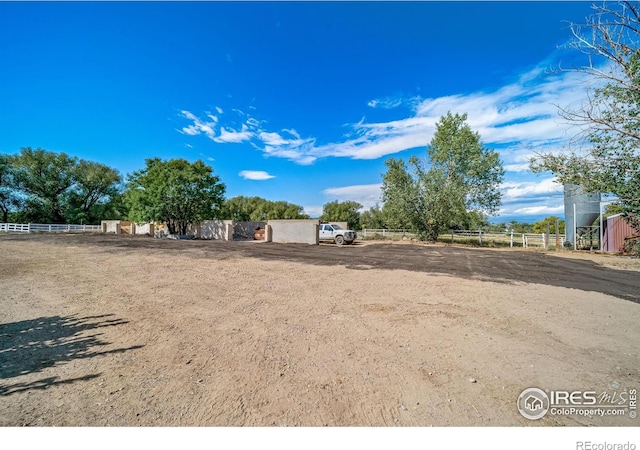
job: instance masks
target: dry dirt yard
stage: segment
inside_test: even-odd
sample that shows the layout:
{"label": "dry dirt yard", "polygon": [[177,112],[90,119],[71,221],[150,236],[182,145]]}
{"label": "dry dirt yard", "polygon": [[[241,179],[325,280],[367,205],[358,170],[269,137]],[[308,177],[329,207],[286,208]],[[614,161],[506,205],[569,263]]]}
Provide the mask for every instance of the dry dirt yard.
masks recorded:
{"label": "dry dirt yard", "polygon": [[584,258],[562,258],[538,252],[471,249],[441,245],[364,244],[341,247],[205,241],[174,241],[102,235],[1,235],[0,240],[0,426],[553,426],[558,425],[639,426],[640,420],[622,417],[549,416],[533,422],[520,416],[515,403],[524,388],[610,391],[640,387],[640,263],[629,259],[609,260],[605,266]]}

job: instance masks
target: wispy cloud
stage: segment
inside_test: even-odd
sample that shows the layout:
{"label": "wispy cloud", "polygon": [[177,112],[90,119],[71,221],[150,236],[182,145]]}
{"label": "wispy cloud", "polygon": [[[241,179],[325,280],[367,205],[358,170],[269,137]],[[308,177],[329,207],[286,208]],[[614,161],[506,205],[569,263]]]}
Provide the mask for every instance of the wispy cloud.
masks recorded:
{"label": "wispy cloud", "polygon": [[407,106],[412,108],[416,106],[421,100],[420,96],[411,97],[406,97],[401,95],[397,95],[376,99],[370,100],[366,105],[372,108],[385,109],[393,109],[402,106]]}
{"label": "wispy cloud", "polygon": [[220,134],[212,138],[213,141],[217,143],[239,143],[243,142],[248,141],[253,137],[253,133],[249,130],[246,124],[243,124],[241,130],[237,131],[232,129],[228,130],[222,126],[220,129]]}
{"label": "wispy cloud", "polygon": [[364,209],[368,209],[373,206],[380,203],[382,183],[373,184],[355,185],[339,187],[332,187],[324,189],[322,192],[330,201],[336,200],[343,201],[351,200],[362,204]]}
{"label": "wispy cloud", "polygon": [[392,109],[402,105],[403,102],[401,98],[385,98],[383,99],[375,99],[368,102],[366,106],[373,108]]}
{"label": "wispy cloud", "polygon": [[[369,122],[364,119],[357,123],[347,125],[349,132],[342,140],[321,144],[312,136],[303,137],[293,129],[271,130],[261,121],[238,109],[232,109],[244,122],[240,129],[218,125],[218,117],[210,114],[204,120],[187,111],[182,111],[182,116],[192,122],[180,131],[189,135],[203,134],[218,143],[233,143],[248,142],[268,156],[288,159],[303,166],[321,158],[335,157],[367,160],[380,158],[428,145],[434,134],[436,124],[446,112],[467,113],[469,126],[480,134],[485,144],[499,151],[508,170],[522,171],[527,169],[529,158],[536,152],[554,151],[565,146],[574,135],[574,131],[558,115],[558,105],[567,106],[580,104],[585,98],[585,78],[579,73],[563,73],[548,75],[543,68],[535,68],[523,74],[513,82],[494,91],[483,91],[424,99],[417,97],[404,98],[392,97],[371,100],[368,105],[373,108],[395,108],[401,105],[412,105],[408,117],[386,122]],[[217,106],[216,110],[220,116],[223,110]]]}
{"label": "wispy cloud", "polygon": [[270,174],[265,171],[244,170],[239,172],[239,176],[247,180],[255,180],[260,181],[275,178],[275,176]]}

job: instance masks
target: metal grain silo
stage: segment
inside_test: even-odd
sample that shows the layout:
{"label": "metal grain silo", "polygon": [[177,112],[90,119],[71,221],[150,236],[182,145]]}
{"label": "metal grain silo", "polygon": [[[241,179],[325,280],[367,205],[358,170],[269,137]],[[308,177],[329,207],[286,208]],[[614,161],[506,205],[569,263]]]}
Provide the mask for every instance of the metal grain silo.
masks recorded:
{"label": "metal grain silo", "polygon": [[564,187],[564,203],[566,236],[566,241],[570,243],[572,248],[574,246],[577,232],[579,237],[586,232],[593,223],[600,215],[600,209],[601,193],[585,193],[581,185],[567,184]]}

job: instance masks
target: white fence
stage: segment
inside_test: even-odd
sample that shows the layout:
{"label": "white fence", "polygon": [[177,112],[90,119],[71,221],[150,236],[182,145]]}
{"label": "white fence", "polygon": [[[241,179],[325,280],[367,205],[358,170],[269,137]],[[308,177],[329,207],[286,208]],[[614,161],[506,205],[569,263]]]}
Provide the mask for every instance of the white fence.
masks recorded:
{"label": "white fence", "polygon": [[0,231],[11,232],[91,232],[101,232],[102,230],[100,225],[61,224],[35,224],[31,223],[27,224],[7,223],[0,223]]}
{"label": "white fence", "polygon": [[[509,245],[509,247],[520,247],[524,248],[533,247],[541,247],[547,249],[552,245],[555,246],[556,236],[555,234],[546,235],[545,233],[518,233],[510,232],[500,233],[470,230],[453,230],[448,234],[442,235],[438,238],[445,243],[448,239],[451,243],[458,242],[464,242],[477,241],[480,245],[492,243],[496,244]],[[559,235],[558,239],[560,247],[565,239],[565,235]]]}
{"label": "white fence", "polygon": [[[507,232],[503,233],[487,232],[479,230],[453,230],[448,233],[440,235],[437,239],[441,242],[460,243],[477,243],[481,245],[494,244],[502,245],[512,247],[520,247],[524,248],[533,247],[538,247],[547,248],[555,245],[556,238],[555,234],[545,235],[547,234],[523,233],[519,233]],[[394,240],[406,238],[414,238],[416,234],[404,229],[363,229],[358,234],[363,239],[387,239]],[[565,235],[559,235],[558,239],[560,247],[565,239]]]}

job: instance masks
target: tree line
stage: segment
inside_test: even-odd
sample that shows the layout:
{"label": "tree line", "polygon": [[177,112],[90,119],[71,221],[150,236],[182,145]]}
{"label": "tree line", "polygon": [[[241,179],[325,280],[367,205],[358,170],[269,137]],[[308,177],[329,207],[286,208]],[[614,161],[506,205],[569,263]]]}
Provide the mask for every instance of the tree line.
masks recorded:
{"label": "tree line", "polygon": [[206,219],[227,218],[256,221],[274,219],[291,219],[308,218],[301,206],[282,201],[271,201],[258,197],[236,197],[226,200],[224,196],[226,188],[210,166],[199,160],[192,163],[184,159],[163,160],[156,158],[145,159],[145,168],[128,175],[125,180],[117,170],[103,164],[70,156],[63,152],[56,152],[26,147],[15,155],[0,154],[0,210],[2,222],[61,223],[97,224],[106,219],[119,219],[140,222],[157,221],[167,223],[170,232],[184,234],[190,224]]}

